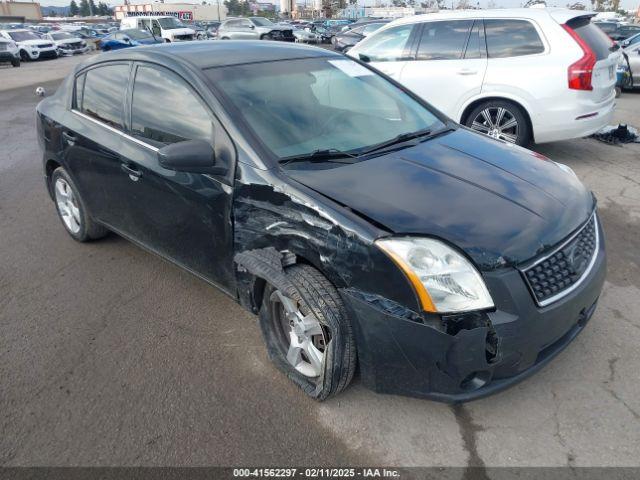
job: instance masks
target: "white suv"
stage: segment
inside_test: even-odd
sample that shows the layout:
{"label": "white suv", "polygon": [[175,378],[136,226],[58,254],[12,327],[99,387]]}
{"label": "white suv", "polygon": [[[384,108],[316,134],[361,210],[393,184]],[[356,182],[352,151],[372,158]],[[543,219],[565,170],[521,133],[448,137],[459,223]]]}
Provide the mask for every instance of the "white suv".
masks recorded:
{"label": "white suv", "polygon": [[615,104],[616,67],[621,55],[618,46],[591,21],[593,13],[563,9],[502,9],[446,12],[399,19],[383,27],[352,48],[347,54],[370,64],[399,82],[457,121],[478,131],[503,140],[523,145],[533,141],[540,143],[587,136],[605,126],[611,119]]}
{"label": "white suv", "polygon": [[32,31],[25,29],[17,29],[15,30],[4,30],[0,31],[0,36],[16,43],[19,50],[20,59],[24,61],[41,59],[46,58],[58,58],[57,47],[51,40],[46,40],[41,38]]}

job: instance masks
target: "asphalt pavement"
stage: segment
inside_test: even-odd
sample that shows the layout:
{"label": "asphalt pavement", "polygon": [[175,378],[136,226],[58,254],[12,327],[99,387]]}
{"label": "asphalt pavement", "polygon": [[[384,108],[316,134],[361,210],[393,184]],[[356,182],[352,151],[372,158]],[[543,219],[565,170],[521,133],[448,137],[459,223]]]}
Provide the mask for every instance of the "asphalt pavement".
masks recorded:
{"label": "asphalt pavement", "polygon": [[[535,147],[539,152],[568,164],[597,195],[606,236],[609,266],[608,279],[595,316],[580,337],[540,373],[507,391],[457,408],[424,400],[374,394],[356,383],[341,396],[321,404],[310,400],[270,365],[255,317],[245,312],[228,297],[181,269],[113,235],[99,242],[79,245],[66,234],[44,189],[35,127],[33,87],[43,84],[51,93],[78,58],[26,64],[19,69],[0,68],[0,466],[56,465],[392,465],[467,466],[486,467],[506,465],[533,466],[638,466],[640,462],[640,247],[640,145],[610,146],[588,138]],[[619,100],[617,120],[640,126],[640,93],[625,93]]]}

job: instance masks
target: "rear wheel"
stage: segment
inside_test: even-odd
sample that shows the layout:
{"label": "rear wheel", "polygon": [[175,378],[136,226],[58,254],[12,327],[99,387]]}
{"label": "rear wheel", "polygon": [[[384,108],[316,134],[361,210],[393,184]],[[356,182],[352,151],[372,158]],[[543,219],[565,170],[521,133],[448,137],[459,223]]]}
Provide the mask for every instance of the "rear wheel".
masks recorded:
{"label": "rear wheel", "polygon": [[272,40],[273,38],[274,37],[270,34],[269,33],[261,35],[260,40]]}
{"label": "rear wheel", "polygon": [[494,100],[481,103],[470,112],[466,118],[465,125],[472,129],[489,136],[493,138],[520,145],[527,145],[531,139],[531,133],[526,116],[522,108],[511,102],[499,100]]}
{"label": "rear wheel", "polygon": [[16,58],[12,59],[11,63],[13,67],[20,67],[21,63],[21,62],[20,58]]}
{"label": "rear wheel", "polygon": [[92,219],[84,202],[74,182],[63,168],[59,167],[53,173],[51,179],[54,198],[58,215],[69,235],[76,240],[80,242],[84,242],[101,238],[108,234],[108,230],[104,227],[98,224]]}
{"label": "rear wheel", "polygon": [[319,271],[309,265],[299,264],[287,268],[285,272],[293,287],[290,291],[284,291],[270,285],[266,285],[260,315],[260,325],[272,362],[311,397],[318,400],[323,400],[344,390],[352,380],[356,364],[356,349],[351,326],[342,300],[336,289]]}

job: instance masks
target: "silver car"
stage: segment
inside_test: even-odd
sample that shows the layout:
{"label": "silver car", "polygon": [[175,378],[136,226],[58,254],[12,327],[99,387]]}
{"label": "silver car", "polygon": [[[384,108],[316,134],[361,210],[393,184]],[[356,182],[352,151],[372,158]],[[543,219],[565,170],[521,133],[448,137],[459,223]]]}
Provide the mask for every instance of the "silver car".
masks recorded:
{"label": "silver car", "polygon": [[263,17],[250,17],[248,18],[241,18],[229,19],[222,23],[218,30],[218,38],[224,40],[273,40],[295,42],[295,37],[291,27],[278,25]]}

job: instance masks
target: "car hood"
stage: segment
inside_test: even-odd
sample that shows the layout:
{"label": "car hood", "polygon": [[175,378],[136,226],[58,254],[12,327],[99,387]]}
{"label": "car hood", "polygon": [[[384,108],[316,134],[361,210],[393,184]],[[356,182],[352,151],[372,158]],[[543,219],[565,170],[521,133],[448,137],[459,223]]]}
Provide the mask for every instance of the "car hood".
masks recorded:
{"label": "car hood", "polygon": [[43,44],[54,44],[55,42],[51,40],[45,39],[31,39],[33,40],[29,40],[14,42],[19,45],[30,46],[37,46]]}
{"label": "car hood", "polygon": [[74,39],[56,40],[53,41],[56,45],[73,44],[80,42],[82,42],[82,39],[80,38],[72,38]]}
{"label": "car hood", "polygon": [[573,173],[564,170],[558,164],[525,149],[487,138],[461,128],[452,132],[404,149],[356,163],[328,169],[286,169],[287,175],[299,182],[367,217],[395,234],[427,235],[439,237],[462,248],[484,271],[525,262],[563,239],[587,220],[594,207],[594,198]]}
{"label": "car hood", "polygon": [[195,35],[195,30],[194,30],[190,28],[175,28],[177,29],[172,29],[166,30],[169,32],[174,36],[177,35]]}

